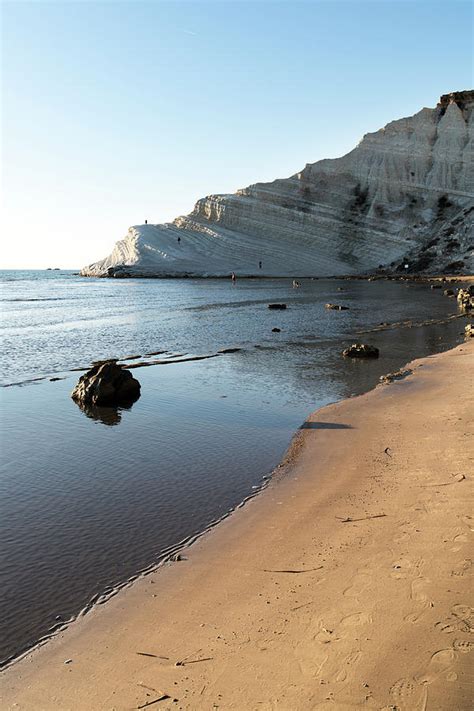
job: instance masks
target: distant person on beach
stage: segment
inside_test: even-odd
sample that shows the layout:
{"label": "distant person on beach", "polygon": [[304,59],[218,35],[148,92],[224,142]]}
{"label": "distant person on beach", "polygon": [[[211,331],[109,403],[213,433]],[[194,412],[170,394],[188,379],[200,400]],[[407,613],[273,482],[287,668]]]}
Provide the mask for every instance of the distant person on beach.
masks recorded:
{"label": "distant person on beach", "polygon": [[300,282],[296,280],[293,280],[293,288],[299,288],[300,286]]}
{"label": "distant person on beach", "polygon": [[236,283],[236,277],[235,272],[232,272],[231,277],[232,284],[235,285]]}

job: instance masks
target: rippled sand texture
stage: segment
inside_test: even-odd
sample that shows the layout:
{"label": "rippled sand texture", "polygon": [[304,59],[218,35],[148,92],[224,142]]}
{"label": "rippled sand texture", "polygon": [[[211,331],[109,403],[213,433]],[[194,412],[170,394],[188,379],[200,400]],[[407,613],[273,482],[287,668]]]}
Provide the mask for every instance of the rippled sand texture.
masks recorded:
{"label": "rippled sand texture", "polygon": [[474,344],[470,343],[438,356],[411,363],[412,374],[403,380],[380,387],[366,395],[325,407],[310,418],[291,452],[286,475],[273,482],[266,491],[183,553],[185,558],[147,577],[5,672],[3,686],[5,709],[141,709],[154,702],[162,709],[211,709],[320,710],[367,708],[387,711],[464,710],[471,708],[472,632],[472,567],[468,549],[474,526],[472,515],[473,448],[472,391],[467,385],[474,366]]}

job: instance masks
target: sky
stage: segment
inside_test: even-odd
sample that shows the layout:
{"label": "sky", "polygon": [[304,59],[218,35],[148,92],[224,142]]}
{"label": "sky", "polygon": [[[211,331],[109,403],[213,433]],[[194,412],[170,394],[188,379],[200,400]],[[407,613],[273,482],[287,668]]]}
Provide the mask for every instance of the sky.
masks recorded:
{"label": "sky", "polygon": [[190,211],[198,198],[212,193],[227,193],[255,182],[289,176],[318,159],[340,156],[352,149],[364,134],[427,106],[434,108],[441,94],[473,87],[473,16],[471,2],[418,0],[234,1],[88,1],[32,2],[0,0],[2,41],[1,94],[2,242],[0,268],[78,268],[109,255],[115,242],[125,236],[129,225],[166,222]]}

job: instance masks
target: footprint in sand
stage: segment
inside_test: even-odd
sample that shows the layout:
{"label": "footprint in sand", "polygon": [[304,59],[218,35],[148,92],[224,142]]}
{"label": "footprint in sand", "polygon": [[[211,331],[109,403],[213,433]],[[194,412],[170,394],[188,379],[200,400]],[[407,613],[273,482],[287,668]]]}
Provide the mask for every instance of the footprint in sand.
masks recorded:
{"label": "footprint in sand", "polygon": [[470,632],[474,631],[473,622],[473,616],[474,610],[470,606],[462,604],[456,604],[451,609],[451,615],[443,621],[438,622],[435,626],[438,631],[448,634],[461,631],[466,632]]}
{"label": "footprint in sand", "polygon": [[458,640],[458,639],[453,642],[453,650],[463,653],[468,653],[474,650],[474,642],[467,640]]}
{"label": "footprint in sand", "polygon": [[459,562],[456,566],[451,572],[451,576],[462,577],[470,572],[473,566],[473,561],[470,559],[465,559]]}
{"label": "footprint in sand", "polygon": [[400,533],[393,539],[395,543],[402,543],[406,542],[411,539],[412,534],[416,531],[416,526],[408,521],[406,521],[399,526]]}
{"label": "footprint in sand", "polygon": [[404,620],[413,624],[417,623],[420,618],[426,611],[434,606],[434,603],[429,598],[422,588],[431,581],[427,579],[420,577],[411,582],[411,599],[419,605],[419,608],[405,617]]}
{"label": "footprint in sand", "polygon": [[404,579],[408,577],[419,577],[420,573],[425,561],[421,559],[417,561],[413,561],[407,558],[402,557],[392,563],[392,571],[390,574],[392,578],[399,579]]}
{"label": "footprint in sand", "polygon": [[443,677],[449,680],[454,680],[458,676],[450,670],[457,657],[456,651],[451,648],[436,651],[432,656],[425,671],[414,676],[414,680],[421,685],[428,685],[432,683],[441,675],[445,672],[449,672]]}
{"label": "footprint in sand", "polygon": [[361,612],[357,612],[343,617],[340,623],[341,625],[347,627],[360,626],[366,624],[372,623],[372,618],[370,614]]}
{"label": "footprint in sand", "polygon": [[468,534],[466,533],[462,533],[455,535],[452,540],[452,542],[456,545],[451,548],[451,552],[457,552],[462,549],[462,544],[467,542],[468,540]]}
{"label": "footprint in sand", "polygon": [[368,570],[361,570],[353,577],[352,584],[343,590],[343,595],[347,597],[352,597],[356,598],[364,592],[369,586],[371,582],[372,578],[372,571]]}
{"label": "footprint in sand", "polygon": [[347,680],[348,675],[353,667],[359,662],[362,655],[362,652],[358,650],[355,650],[350,653],[342,660],[342,664],[341,668],[337,671],[334,677],[334,681],[341,683]]}
{"label": "footprint in sand", "polygon": [[399,704],[402,704],[402,708],[413,709],[415,708],[416,700],[421,697],[420,688],[413,679],[403,678],[395,682],[390,689],[390,694]]}
{"label": "footprint in sand", "polygon": [[328,644],[335,641],[339,639],[333,628],[325,627],[320,621],[319,626],[319,630],[312,639],[322,644]]}

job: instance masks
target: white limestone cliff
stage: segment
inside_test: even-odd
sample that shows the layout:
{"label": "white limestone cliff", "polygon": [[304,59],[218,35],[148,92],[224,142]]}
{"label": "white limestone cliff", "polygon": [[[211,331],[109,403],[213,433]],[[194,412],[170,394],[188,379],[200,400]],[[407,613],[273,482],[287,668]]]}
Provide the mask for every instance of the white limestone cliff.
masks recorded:
{"label": "white limestone cliff", "polygon": [[343,157],[310,164],[290,178],[252,185],[232,195],[212,195],[199,200],[190,214],[161,225],[141,225],[132,227],[107,258],[82,269],[85,276],[227,276],[233,271],[239,275],[282,276],[322,276],[364,273],[378,268],[401,269],[406,261],[410,271],[474,271],[474,243],[473,226],[474,204],[474,90],[443,95],[435,109],[424,108],[412,117],[393,121],[377,132],[366,135],[355,149]]}

